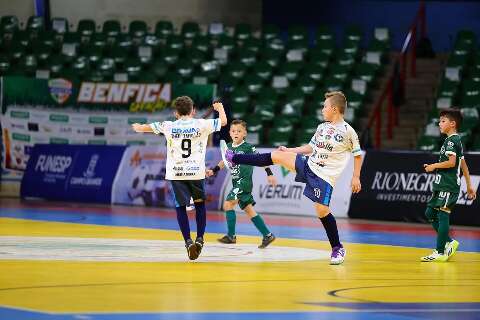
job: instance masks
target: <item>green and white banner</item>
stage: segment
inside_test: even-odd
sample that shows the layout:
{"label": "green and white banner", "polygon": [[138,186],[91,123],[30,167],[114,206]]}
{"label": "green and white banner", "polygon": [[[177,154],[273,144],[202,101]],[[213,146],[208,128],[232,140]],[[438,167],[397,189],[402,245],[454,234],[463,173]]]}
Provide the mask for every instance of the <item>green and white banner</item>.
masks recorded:
{"label": "green and white banner", "polygon": [[215,97],[216,87],[212,85],[190,85],[119,83],[95,83],[89,82],[75,83],[62,79],[53,79],[49,80],[17,77],[0,77],[1,89],[0,103],[2,112],[0,116],[2,131],[2,172],[3,182],[11,180],[18,181],[22,176],[21,172],[25,169],[32,146],[37,143],[68,144],[138,145],[158,146],[164,144],[164,138],[156,135],[138,134],[131,129],[132,122],[145,123],[174,119],[173,111],[170,107],[172,99],[181,95],[188,95],[193,98],[197,107],[209,106]]}

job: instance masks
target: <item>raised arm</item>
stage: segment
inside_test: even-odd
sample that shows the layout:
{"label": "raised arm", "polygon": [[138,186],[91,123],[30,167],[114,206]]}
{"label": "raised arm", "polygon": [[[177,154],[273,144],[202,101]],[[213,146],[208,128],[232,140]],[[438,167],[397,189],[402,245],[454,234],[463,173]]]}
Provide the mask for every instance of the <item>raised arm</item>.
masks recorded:
{"label": "raised arm", "polygon": [[218,112],[220,121],[222,127],[226,125],[227,125],[227,117],[222,103],[218,102],[215,102],[213,105],[214,110]]}
{"label": "raised arm", "polygon": [[132,126],[132,128],[135,132],[140,133],[153,133],[153,131],[150,125],[149,124],[145,124],[133,123]]}

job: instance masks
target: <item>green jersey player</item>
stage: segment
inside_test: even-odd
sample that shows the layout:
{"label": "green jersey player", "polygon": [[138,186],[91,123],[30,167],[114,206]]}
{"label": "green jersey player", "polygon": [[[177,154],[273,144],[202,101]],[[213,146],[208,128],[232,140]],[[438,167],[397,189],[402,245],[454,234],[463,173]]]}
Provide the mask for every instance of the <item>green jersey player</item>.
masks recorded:
{"label": "green jersey player", "polygon": [[462,116],[459,110],[451,109],[441,110],[439,125],[441,133],[448,135],[441,148],[438,162],[431,164],[424,164],[425,172],[435,172],[435,177],[432,187],[433,194],[427,205],[425,215],[437,233],[437,246],[433,253],[420,259],[424,262],[445,262],[455,253],[459,245],[458,241],[454,240],[449,237],[449,216],[457,201],[460,190],[460,168],[465,176],[467,188],[467,194],[470,199],[475,199],[476,193],[472,188],[468,168],[464,158],[461,139],[457,132],[462,120]]}
{"label": "green jersey player", "polygon": [[[261,216],[257,214],[254,208],[255,202],[252,195],[253,181],[252,183],[253,167],[248,165],[236,165],[231,168],[232,185],[232,189],[227,196],[224,206],[226,212],[227,226],[228,230],[226,235],[217,241],[229,244],[236,243],[235,227],[236,223],[236,215],[233,209],[238,204],[241,209],[244,210],[258,230],[263,236],[262,242],[258,248],[266,248],[269,244],[275,240],[275,236],[269,230]],[[256,152],[255,147],[245,141],[247,130],[246,122],[241,120],[234,120],[231,124],[229,133],[232,140],[228,145],[229,149],[238,154],[251,154]],[[223,161],[220,161],[218,165],[211,169],[207,170],[206,175],[211,176],[225,166]],[[266,169],[268,182],[272,185],[276,185],[277,181],[268,167]]]}

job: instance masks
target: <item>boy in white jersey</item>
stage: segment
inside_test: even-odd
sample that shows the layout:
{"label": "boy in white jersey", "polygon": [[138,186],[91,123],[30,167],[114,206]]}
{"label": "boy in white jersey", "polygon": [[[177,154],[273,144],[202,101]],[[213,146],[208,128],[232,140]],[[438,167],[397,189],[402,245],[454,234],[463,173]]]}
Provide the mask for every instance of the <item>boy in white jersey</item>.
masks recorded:
{"label": "boy in white jersey", "polygon": [[[206,225],[205,193],[204,189],[205,169],[205,158],[208,136],[227,124],[227,118],[222,104],[218,102],[214,103],[213,108],[220,114],[218,119],[193,119],[195,112],[192,99],[185,95],[174,100],[173,105],[175,111],[176,121],[155,122],[150,124],[131,124],[135,132],[143,133],[147,132],[165,135],[167,142],[167,153],[166,180],[170,180],[174,192],[177,218],[185,243],[189,258],[193,260],[197,259],[203,247],[204,242],[203,238]],[[190,198],[193,198],[196,212],[197,234],[195,242],[191,239],[189,223],[186,208],[190,203]]]}
{"label": "boy in white jersey", "polygon": [[351,126],[343,120],[347,102],[345,96],[341,91],[325,93],[325,100],[322,112],[326,122],[319,125],[309,144],[294,148],[280,147],[274,152],[263,154],[235,154],[222,145],[222,153],[225,163],[236,164],[246,164],[256,166],[266,166],[274,164],[282,165],[288,169],[297,173],[295,180],[306,184],[303,194],[315,203],[316,212],[326,231],[330,243],[332,247],[331,264],[343,264],[346,252],[339,240],[338,231],[335,219],[329,210],[329,205],[334,186],[336,181],[348,162],[351,153],[354,157],[354,170],[351,184],[352,192],[357,193],[361,190],[360,173],[362,161],[360,148],[357,134]]}

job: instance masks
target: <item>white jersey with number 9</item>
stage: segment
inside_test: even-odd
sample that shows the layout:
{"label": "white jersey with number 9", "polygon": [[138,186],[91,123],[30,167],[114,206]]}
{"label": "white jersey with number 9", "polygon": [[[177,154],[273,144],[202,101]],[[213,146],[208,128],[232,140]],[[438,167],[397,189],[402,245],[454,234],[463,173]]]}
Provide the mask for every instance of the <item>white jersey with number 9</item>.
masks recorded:
{"label": "white jersey with number 9", "polygon": [[205,178],[205,159],[208,136],[212,133],[220,130],[221,124],[219,119],[181,119],[173,122],[169,121],[151,123],[150,126],[155,134],[164,134],[167,142],[167,151],[166,180],[199,180]]}

